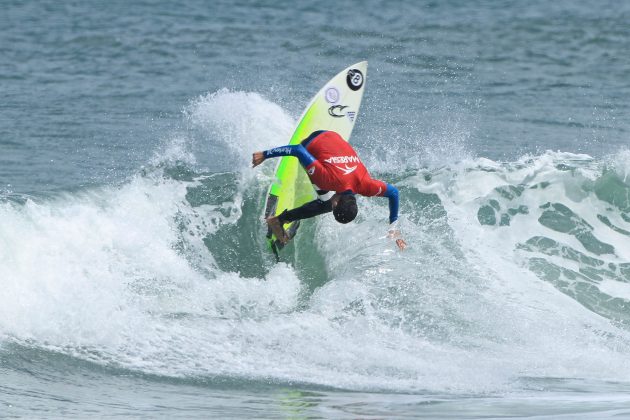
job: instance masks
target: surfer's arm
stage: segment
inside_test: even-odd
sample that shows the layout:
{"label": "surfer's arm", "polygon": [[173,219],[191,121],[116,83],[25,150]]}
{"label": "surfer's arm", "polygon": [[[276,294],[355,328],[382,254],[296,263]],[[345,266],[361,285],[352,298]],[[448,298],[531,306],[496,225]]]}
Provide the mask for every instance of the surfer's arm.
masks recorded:
{"label": "surfer's arm", "polygon": [[402,237],[398,224],[399,198],[399,192],[397,188],[392,185],[367,177],[369,178],[363,180],[359,192],[361,195],[368,196],[378,196],[387,197],[389,200],[389,219],[390,225],[388,231],[388,237],[395,239],[397,245],[402,251],[406,246],[406,244]]}
{"label": "surfer's arm", "polygon": [[398,246],[400,250],[404,250],[407,246],[406,242],[402,239],[402,235],[398,226],[399,197],[399,192],[397,188],[390,184],[387,184],[386,190],[383,196],[389,198],[389,207],[390,213],[389,217],[390,225],[388,231],[388,236],[396,241],[396,245]]}
{"label": "surfer's arm", "polygon": [[383,196],[389,198],[389,212],[390,210],[389,219],[391,225],[398,220],[399,202],[399,192],[397,188],[390,184],[387,184],[385,192]]}
{"label": "surfer's arm", "polygon": [[367,197],[376,196],[387,197],[389,200],[389,220],[390,224],[395,222],[398,218],[399,202],[399,192],[397,188],[390,184],[369,177],[369,175],[362,180],[358,193]]}
{"label": "surfer's arm", "polygon": [[287,156],[293,156],[298,158],[303,167],[307,167],[316,161],[315,157],[301,144],[296,145],[289,145],[278,147],[261,152],[257,152],[253,154],[252,163],[254,167],[258,165],[268,158]]}

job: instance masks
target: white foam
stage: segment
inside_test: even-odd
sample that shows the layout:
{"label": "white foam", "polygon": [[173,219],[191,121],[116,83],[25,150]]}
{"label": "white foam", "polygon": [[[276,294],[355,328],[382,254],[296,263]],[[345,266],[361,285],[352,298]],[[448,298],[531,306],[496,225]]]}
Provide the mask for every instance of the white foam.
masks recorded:
{"label": "white foam", "polygon": [[[491,353],[496,360],[509,359],[515,374],[542,376],[575,376],[597,378],[621,378],[630,371],[626,355],[615,350],[630,340],[628,332],[588,309],[536,277],[526,266],[526,258],[538,255],[518,252],[517,245],[536,235],[545,236],[572,247],[586,254],[590,254],[575,237],[559,233],[541,225],[537,220],[542,211],[539,207],[548,202],[562,202],[593,226],[596,237],[615,246],[617,255],[599,256],[607,261],[618,263],[627,261],[626,238],[604,226],[595,216],[607,206],[582,188],[601,168],[587,156],[548,152],[540,157],[528,157],[515,164],[489,165],[487,161],[462,163],[455,171],[438,171],[428,183],[420,176],[415,183],[421,191],[434,192],[439,195],[447,210],[449,223],[463,249],[467,263],[477,274],[485,279],[485,296],[491,296],[491,305],[485,308],[494,325],[492,334],[498,344]],[[507,205],[514,207],[523,204],[528,206],[529,214],[512,216],[510,226],[482,226],[477,219],[477,209],[490,198],[498,199],[505,213]],[[521,196],[510,202],[491,192],[498,186],[517,186],[523,184],[526,188]],[[611,282],[603,282],[598,286],[610,293],[619,293],[622,289],[610,287]],[[574,170],[562,171],[555,166],[563,162],[577,166]],[[549,182],[549,187],[532,190],[526,189],[540,182]],[[491,172],[479,170],[480,166],[493,168]],[[603,338],[602,330],[608,334]]]}
{"label": "white foam", "polygon": [[618,297],[630,301],[630,284],[628,283],[606,279],[605,279],[598,284],[598,288],[603,292],[611,296]]}
{"label": "white foam", "polygon": [[[239,184],[233,198],[220,205],[191,208],[185,199],[188,188],[199,183],[170,180],[158,174],[135,177],[125,184],[20,205],[0,204],[0,337],[93,361],[161,375],[188,377],[228,376],[313,383],[355,389],[429,390],[439,392],[498,392],[519,390],[519,379],[528,376],[626,380],[630,371],[627,331],[566,296],[527,269],[525,258],[514,246],[539,233],[583,251],[580,242],[538,224],[541,203],[562,201],[595,227],[594,235],[615,245],[618,255],[604,257],[610,262],[628,261],[619,235],[596,221],[597,200],[578,187],[597,173],[597,165],[587,157],[549,152],[508,165],[484,159],[465,159],[442,169],[405,179],[404,186],[417,196],[421,192],[438,194],[449,215],[444,219],[430,215],[432,206],[420,210],[421,203],[402,197],[405,238],[411,246],[401,254],[386,237],[387,199],[360,199],[361,213],[355,224],[339,225],[328,214],[317,221],[313,246],[324,256],[329,281],[309,298],[294,268],[281,264],[272,267],[263,278],[250,278],[220,270],[203,243],[204,236],[241,217],[242,198],[249,188],[266,189],[253,178]],[[191,122],[234,149],[243,165],[234,164],[243,179],[251,151],[283,143],[293,123],[285,111],[256,94],[221,91],[193,102],[186,112]],[[547,189],[527,190],[516,202],[528,205],[529,215],[516,215],[509,227],[481,226],[476,218],[479,207],[497,186],[541,183],[549,182]],[[153,160],[153,166],[177,162],[196,163],[185,140],[175,141]],[[627,291],[603,281],[600,289],[624,297]],[[560,172],[555,164],[572,161],[578,169]],[[227,219],[218,209],[224,205],[235,209]],[[242,123],[243,112],[252,114]]]}
{"label": "white foam", "polygon": [[187,138],[178,136],[165,143],[163,150],[156,151],[150,161],[151,165],[156,166],[160,166],[166,164],[173,165],[179,163],[181,163],[192,166],[196,165],[197,161],[195,156],[190,149],[189,141]]}
{"label": "white foam", "polygon": [[192,125],[200,128],[215,142],[219,142],[231,150],[240,158],[234,165],[238,168],[245,168],[251,166],[251,154],[256,151],[268,149],[280,145],[287,144],[296,123],[285,110],[254,92],[232,92],[226,89],[222,89],[216,92],[202,96],[190,103],[184,110],[187,119]]}
{"label": "white foam", "polygon": [[624,183],[630,184],[630,149],[625,148],[620,150],[615,153],[610,155],[605,158],[605,162],[614,170]]}

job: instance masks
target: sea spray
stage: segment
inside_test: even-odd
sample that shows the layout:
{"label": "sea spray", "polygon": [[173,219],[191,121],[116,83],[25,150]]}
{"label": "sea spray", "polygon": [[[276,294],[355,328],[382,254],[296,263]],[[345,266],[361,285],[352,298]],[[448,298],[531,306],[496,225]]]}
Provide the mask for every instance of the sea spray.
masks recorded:
{"label": "sea spray", "polygon": [[[0,208],[0,268],[6,287],[1,299],[0,333],[2,341],[48,351],[136,373],[207,381],[227,377],[245,381],[295,382],[356,390],[425,391],[445,393],[497,393],[518,391],[527,378],[580,377],[592,380],[624,380],[628,376],[627,275],[629,221],[623,207],[599,197],[597,186],[608,187],[601,162],[584,155],[549,153],[512,162],[472,159],[398,173],[393,166],[372,174],[380,179],[395,179],[401,191],[401,208],[408,249],[401,254],[386,237],[387,199],[360,198],[360,215],[352,225],[340,226],[328,215],[306,222],[287,263],[276,265],[264,246],[260,199],[270,182],[266,174],[252,176],[247,164],[236,164],[251,153],[245,145],[235,156],[234,171],[204,173],[202,160],[178,139],[165,153],[124,183],[17,202],[4,202]],[[322,268],[316,283],[300,269],[315,258]],[[618,177],[610,179],[622,188],[625,181]],[[230,101],[231,92],[220,99]]]}

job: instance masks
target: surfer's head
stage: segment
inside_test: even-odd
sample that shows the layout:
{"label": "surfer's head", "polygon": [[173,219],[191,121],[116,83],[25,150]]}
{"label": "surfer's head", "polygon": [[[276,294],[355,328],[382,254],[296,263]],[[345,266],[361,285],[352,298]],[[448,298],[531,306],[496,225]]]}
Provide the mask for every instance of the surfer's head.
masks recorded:
{"label": "surfer's head", "polygon": [[356,217],[358,210],[354,194],[342,194],[338,199],[333,207],[333,214],[336,220],[340,223],[346,224],[352,221]]}

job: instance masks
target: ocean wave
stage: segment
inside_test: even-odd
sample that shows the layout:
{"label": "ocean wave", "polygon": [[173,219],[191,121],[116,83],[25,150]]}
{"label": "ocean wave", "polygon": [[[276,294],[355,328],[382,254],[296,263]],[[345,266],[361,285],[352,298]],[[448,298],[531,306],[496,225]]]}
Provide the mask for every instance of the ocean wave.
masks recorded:
{"label": "ocean wave", "polygon": [[[176,378],[229,377],[255,381],[295,382],[355,390],[376,390],[494,393],[518,389],[521,378],[554,377],[625,380],[628,375],[630,252],[630,188],[623,156],[598,160],[586,155],[550,152],[505,163],[473,157],[395,172],[385,166],[373,174],[400,186],[402,229],[410,248],[401,254],[386,237],[387,199],[359,198],[360,214],[354,223],[341,226],[328,215],[304,223],[294,243],[283,251],[282,263],[276,264],[266,248],[261,215],[273,165],[254,171],[241,164],[226,172],[208,172],[186,139],[178,138],[158,153],[139,173],[122,184],[0,202],[0,341],[50,351],[106,366]],[[191,119],[202,119],[206,137],[216,135],[211,118],[223,108],[212,101],[252,100],[265,110],[270,105],[260,97],[223,92],[194,104]],[[264,148],[276,140],[272,134],[234,150],[235,159],[246,160],[253,148]],[[288,128],[290,117],[281,113],[286,120],[275,134]],[[234,131],[241,137],[252,128]]]}

